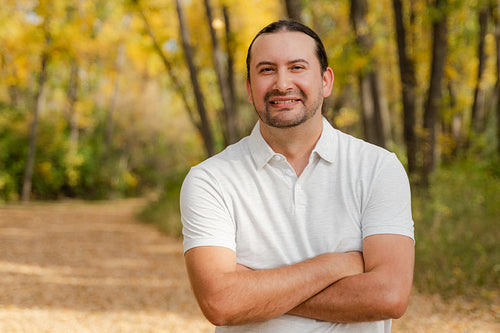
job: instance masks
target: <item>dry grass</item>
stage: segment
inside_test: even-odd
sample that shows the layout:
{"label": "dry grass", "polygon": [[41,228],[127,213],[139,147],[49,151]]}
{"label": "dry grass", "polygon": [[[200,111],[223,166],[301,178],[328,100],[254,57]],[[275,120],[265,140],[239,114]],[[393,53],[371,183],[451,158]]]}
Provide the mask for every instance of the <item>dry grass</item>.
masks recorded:
{"label": "dry grass", "polygon": [[123,201],[104,204],[90,204],[75,203],[17,206],[0,209],[0,332],[209,332],[213,330],[203,318],[191,294],[184,267],[181,248],[178,241],[165,237],[153,228],[134,222],[133,211],[141,203],[137,201]]}
{"label": "dry grass", "polygon": [[[184,266],[181,242],[163,235],[152,227],[136,223],[133,212],[143,204],[140,200],[129,200],[94,204],[75,202],[7,206],[0,209],[0,332],[168,332],[213,332],[213,327],[202,316],[191,293]],[[435,297],[415,294],[406,316],[394,322],[394,332],[500,332],[499,303],[487,305],[458,301],[447,304]]]}

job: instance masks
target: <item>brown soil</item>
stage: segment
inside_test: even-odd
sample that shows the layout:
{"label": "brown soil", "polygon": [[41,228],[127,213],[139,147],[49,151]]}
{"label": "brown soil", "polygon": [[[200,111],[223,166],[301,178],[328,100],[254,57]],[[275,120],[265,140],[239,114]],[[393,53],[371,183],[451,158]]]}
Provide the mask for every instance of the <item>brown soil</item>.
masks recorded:
{"label": "brown soil", "polygon": [[[140,200],[125,200],[102,203],[67,202],[54,204],[9,205],[0,209],[0,332],[135,332],[183,332],[213,332],[213,327],[202,316],[191,293],[184,266],[181,242],[163,235],[152,227],[138,223],[133,214],[144,202]],[[488,305],[457,300],[445,304],[439,297],[414,293],[408,310],[404,317],[394,322],[393,332],[500,332],[500,307],[498,303]]]}

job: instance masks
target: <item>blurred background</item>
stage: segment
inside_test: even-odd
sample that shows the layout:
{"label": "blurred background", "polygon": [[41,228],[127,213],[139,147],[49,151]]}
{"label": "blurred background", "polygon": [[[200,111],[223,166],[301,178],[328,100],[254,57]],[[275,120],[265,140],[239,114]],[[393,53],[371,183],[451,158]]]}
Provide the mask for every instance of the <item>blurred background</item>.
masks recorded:
{"label": "blurred background", "polygon": [[247,135],[257,119],[247,98],[245,57],[250,40],[264,26],[277,19],[292,18],[311,26],[323,40],[336,78],[332,95],[325,103],[323,113],[339,129],[395,152],[408,170],[412,186],[417,251],[415,285],[419,290],[448,296],[463,295],[487,302],[498,302],[500,279],[500,98],[500,0],[341,0],[337,1],[221,0],[3,0],[0,12],[0,204],[67,199],[106,200],[130,197],[147,197],[151,201],[139,216],[173,237],[180,237],[178,198],[180,186],[188,168]]}

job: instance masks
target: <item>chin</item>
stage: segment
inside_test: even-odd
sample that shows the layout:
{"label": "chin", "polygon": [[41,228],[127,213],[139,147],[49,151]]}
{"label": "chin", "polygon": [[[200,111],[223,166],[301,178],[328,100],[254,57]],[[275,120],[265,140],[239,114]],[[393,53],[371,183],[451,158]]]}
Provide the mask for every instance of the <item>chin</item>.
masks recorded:
{"label": "chin", "polygon": [[294,119],[268,119],[268,121],[265,121],[267,125],[277,128],[291,128],[296,127],[304,123],[307,119],[307,118],[302,117],[304,118]]}

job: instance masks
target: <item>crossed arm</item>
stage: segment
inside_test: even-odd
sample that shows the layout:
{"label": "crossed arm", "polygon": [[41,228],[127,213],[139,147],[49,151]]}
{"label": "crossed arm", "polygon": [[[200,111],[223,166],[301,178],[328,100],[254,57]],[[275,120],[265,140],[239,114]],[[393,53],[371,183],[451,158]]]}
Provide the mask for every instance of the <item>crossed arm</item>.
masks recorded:
{"label": "crossed arm", "polygon": [[271,319],[286,313],[334,322],[353,322],[377,320],[400,317],[406,309],[412,284],[414,255],[414,241],[406,236],[384,234],[367,237],[363,243],[363,255],[357,252],[323,254],[293,265],[265,270],[253,270],[237,265],[235,252],[221,247],[197,247],[186,252],[185,258],[189,276],[196,297],[201,308],[207,319],[217,326],[226,325],[237,325]]}

